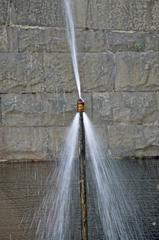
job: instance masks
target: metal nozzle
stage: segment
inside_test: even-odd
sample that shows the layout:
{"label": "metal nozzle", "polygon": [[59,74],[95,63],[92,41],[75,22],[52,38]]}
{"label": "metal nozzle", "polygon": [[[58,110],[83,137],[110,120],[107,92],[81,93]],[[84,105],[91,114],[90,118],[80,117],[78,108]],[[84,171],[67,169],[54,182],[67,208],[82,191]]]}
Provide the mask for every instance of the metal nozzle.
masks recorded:
{"label": "metal nozzle", "polygon": [[85,103],[83,99],[81,98],[79,98],[77,102],[77,112],[81,113],[85,111]]}

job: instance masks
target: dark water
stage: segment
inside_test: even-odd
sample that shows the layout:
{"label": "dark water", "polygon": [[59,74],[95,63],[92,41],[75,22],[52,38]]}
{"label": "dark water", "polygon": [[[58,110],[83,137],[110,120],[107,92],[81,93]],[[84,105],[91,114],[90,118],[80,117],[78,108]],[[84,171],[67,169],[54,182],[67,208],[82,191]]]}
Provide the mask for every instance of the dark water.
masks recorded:
{"label": "dark water", "polygon": [[[0,164],[0,240],[35,240],[35,226],[33,225],[32,229],[29,229],[33,215],[37,210],[43,195],[45,188],[45,181],[51,169],[57,167],[55,163],[23,163],[19,164]],[[159,160],[144,160],[140,161],[130,160],[117,161],[115,164],[119,165],[122,170],[123,175],[121,175],[119,181],[126,186],[128,198],[130,192],[134,194],[134,200],[132,197],[129,201],[131,205],[135,204],[135,198],[141,207],[142,211],[140,216],[141,226],[145,234],[145,240],[155,240],[159,239]],[[97,211],[94,190],[95,192],[94,186],[89,179],[88,188],[89,223],[89,240],[105,240]],[[73,185],[74,187],[72,203],[72,229],[68,239],[76,240],[80,239],[80,213],[78,199],[79,194],[78,187],[78,175],[76,171]],[[134,218],[128,218],[132,225],[135,220]]]}

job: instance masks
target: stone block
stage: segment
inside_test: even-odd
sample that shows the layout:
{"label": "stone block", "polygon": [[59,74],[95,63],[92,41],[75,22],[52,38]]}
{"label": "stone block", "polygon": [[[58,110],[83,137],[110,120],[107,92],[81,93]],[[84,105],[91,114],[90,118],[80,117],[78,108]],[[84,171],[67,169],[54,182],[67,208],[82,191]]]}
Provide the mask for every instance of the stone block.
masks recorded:
{"label": "stone block", "polygon": [[[18,37],[18,50],[21,52],[27,51],[36,52],[43,52],[41,51],[50,52],[70,52],[69,46],[67,40],[67,36],[66,29],[57,27],[38,27],[34,28],[27,26],[29,27],[11,27],[12,31],[11,35],[16,33]],[[108,46],[105,44],[104,39],[103,32],[101,31],[97,31],[80,29],[76,29],[76,35],[77,51],[80,52],[100,52],[106,50]],[[17,38],[12,38],[12,42],[13,40]],[[15,49],[14,47],[13,52]]]}
{"label": "stone block", "polygon": [[13,52],[11,53],[17,52],[15,53],[20,52],[19,44],[20,32],[20,26],[16,27],[8,27],[10,26],[6,27],[7,34],[8,46],[8,52]]}
{"label": "stone block", "polygon": [[[11,16],[11,20],[13,24],[20,25],[41,26],[57,26],[55,27],[63,26],[65,25],[64,14],[64,5],[63,0],[28,0],[29,1],[21,0],[13,0],[12,7]],[[74,0],[72,5],[73,11],[74,12],[76,25],[79,27],[84,27],[85,25],[86,11],[86,2],[83,0],[79,2],[78,0]]]}
{"label": "stone block", "polygon": [[159,2],[156,0],[157,1],[152,1],[153,4],[150,5],[151,9],[152,17],[152,25],[154,28],[154,29],[158,30],[159,28],[159,13],[158,15],[159,11]]}
{"label": "stone block", "polygon": [[150,92],[114,92],[110,93],[106,92],[108,93],[94,93],[93,96],[93,117],[94,121],[98,124],[100,122],[105,122],[109,123],[110,122],[114,124],[117,123],[127,123],[136,125],[139,124],[154,125],[158,125],[159,110],[156,93]]}
{"label": "stone block", "polygon": [[0,53],[0,92],[26,92],[43,91],[44,87],[44,73],[43,66],[42,55],[38,54],[16,53]]}
{"label": "stone block", "polygon": [[119,124],[121,125],[116,125],[108,126],[108,132],[109,146],[111,150],[111,152],[114,157],[133,156],[158,156],[159,154],[159,131],[158,127],[153,126],[131,125]]}
{"label": "stone block", "polygon": [[3,26],[1,27],[0,28],[0,52],[4,52],[8,50],[8,42],[7,31],[5,27]]}
{"label": "stone block", "polygon": [[[159,34],[155,33],[133,32],[126,32],[106,30],[94,30],[76,29],[76,36],[77,48],[78,52],[104,52],[109,51],[113,52],[122,51],[131,51],[140,52],[150,50],[159,51],[159,44],[158,37],[159,39]],[[70,52],[67,41],[66,30],[67,29],[55,27],[41,27],[19,26],[14,27],[1,28],[2,32],[0,42],[0,52],[3,48],[7,49],[7,39],[9,45],[8,50],[14,52],[23,52],[27,51],[32,52]]]}
{"label": "stone block", "polygon": [[116,1],[117,0],[109,1],[102,0],[100,1],[96,0],[92,0],[87,2],[88,6],[87,7],[87,19],[86,24],[88,28],[103,29],[128,30],[141,30],[145,31],[158,30],[159,26],[158,12],[157,10],[159,5],[158,1],[149,0],[135,1],[126,0]]}
{"label": "stone block", "polygon": [[7,52],[5,53],[10,52],[17,52],[19,51],[18,42],[19,35],[20,29],[19,27],[12,27],[4,26],[0,26],[0,53]]}
{"label": "stone block", "polygon": [[[109,53],[90,53],[86,54],[78,54],[81,83],[83,92],[91,92],[96,90],[99,91],[112,90],[114,86],[114,79],[115,67],[113,55]],[[72,70],[70,54],[52,54],[44,53],[44,67],[45,71],[46,87],[47,91],[55,92],[62,91],[71,92],[75,90],[76,86]]]}
{"label": "stone block", "polygon": [[58,157],[59,152],[61,149],[63,145],[62,144],[64,140],[64,137],[66,133],[66,129],[64,128],[48,128],[42,127],[44,128],[38,127],[4,127],[0,128],[0,159],[3,160],[32,160],[36,161],[41,160],[56,160]]}
{"label": "stone block", "polygon": [[148,32],[145,42],[145,50],[150,50],[159,51],[159,34],[149,34]]}
{"label": "stone block", "polygon": [[44,53],[44,63],[46,91],[51,92],[71,92],[75,90],[76,90],[76,86],[72,70],[71,60],[70,58],[70,54],[66,53],[67,54],[61,53],[52,53],[54,54],[48,53]]}
{"label": "stone block", "polygon": [[19,28],[14,28],[18,36],[18,40],[19,42],[18,47],[19,51],[24,52],[24,51],[39,52],[45,51],[46,52],[68,52],[68,46],[66,34],[66,30],[62,28],[36,28],[31,28],[27,27],[29,28],[23,28],[17,29]]}
{"label": "stone block", "polygon": [[158,42],[159,35],[156,33],[135,32],[131,31],[107,31],[103,31],[103,36],[104,42],[103,46],[107,47],[106,48],[105,50],[107,49],[113,52],[130,51],[137,52],[141,52],[149,50],[159,51],[159,40]]}
{"label": "stone block", "polygon": [[35,25],[39,26],[48,25],[61,25],[63,22],[62,16],[63,14],[61,6],[62,5],[62,1],[54,1],[48,0],[50,1],[42,0],[39,1],[35,0],[22,1],[20,0],[13,0],[12,3],[11,16],[11,20],[13,24],[22,25]]}
{"label": "stone block", "polygon": [[[45,93],[40,94],[3,94],[1,102],[2,110],[2,121],[3,125],[8,126],[49,126],[57,126],[55,127],[69,126],[73,118],[76,113],[76,103],[78,98],[76,93],[67,94],[63,93],[59,93],[55,94]],[[81,94],[85,100],[86,104],[86,110],[91,116],[91,98],[89,94]]]}
{"label": "stone block", "polygon": [[113,121],[120,122],[128,122],[132,124],[142,124],[155,125],[159,115],[159,111],[157,103],[156,94],[151,92],[134,92],[128,93],[124,92],[126,93],[118,93],[111,96],[112,109],[113,115]]}
{"label": "stone block", "polygon": [[9,0],[1,0],[0,3],[0,25],[4,25],[7,23],[8,17],[8,13],[9,15],[8,9],[10,2]]}
{"label": "stone block", "polygon": [[59,160],[60,158],[61,151],[63,150],[66,139],[68,128],[63,127],[59,127],[58,129],[58,127],[54,128],[50,127],[49,129],[48,136],[48,151],[49,159],[52,160]]}
{"label": "stone block", "polygon": [[114,55],[110,53],[88,53],[86,54],[80,55],[79,60],[80,74],[82,87],[83,91],[93,92],[94,91],[102,91],[102,92],[106,91],[110,91],[114,89],[115,72],[115,68]]}
{"label": "stone block", "polygon": [[129,52],[117,53],[116,56],[116,67],[117,65],[116,75],[115,86],[116,90],[126,90],[130,91],[141,90],[139,91],[151,90],[151,91],[159,89],[159,52],[153,52],[149,51],[151,52],[139,53]]}
{"label": "stone block", "polygon": [[47,132],[45,128],[18,128],[20,127],[14,128],[8,128],[2,127],[4,128],[0,128],[0,143],[1,141],[0,150],[0,158],[6,160],[30,160],[28,159],[42,160],[47,158],[48,135],[48,130]]}
{"label": "stone block", "polygon": [[113,120],[113,114],[112,107],[113,109],[111,102],[111,97],[109,92],[105,92],[107,93],[93,93],[93,119],[94,123],[98,124],[102,122],[112,122]]}
{"label": "stone block", "polygon": [[[70,54],[66,53],[44,53],[44,55],[40,53],[0,53],[0,93],[15,92],[50,92],[71,92],[76,90],[76,86],[73,74],[72,66],[70,56]],[[82,87],[85,92],[95,90],[99,91],[112,90],[114,85],[114,76],[115,66],[114,62],[113,55],[108,53],[101,53],[97,54],[79,54],[79,65]]]}

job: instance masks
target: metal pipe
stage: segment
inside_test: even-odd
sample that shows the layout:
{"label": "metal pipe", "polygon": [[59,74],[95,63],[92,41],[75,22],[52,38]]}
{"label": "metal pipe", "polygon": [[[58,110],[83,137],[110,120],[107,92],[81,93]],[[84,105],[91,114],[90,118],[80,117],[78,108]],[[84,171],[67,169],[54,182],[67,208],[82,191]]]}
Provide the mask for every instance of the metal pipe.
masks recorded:
{"label": "metal pipe", "polygon": [[[80,118],[80,125],[79,144],[79,152],[80,170],[80,199],[81,217],[81,240],[88,240],[88,229],[87,210],[87,193],[86,174],[86,160],[85,141],[85,134],[83,118],[84,106],[84,100],[83,102],[83,107],[80,106],[80,112],[79,110]],[[78,109],[78,105],[79,101],[78,100],[77,107],[77,111]],[[80,103],[81,105],[81,102]]]}

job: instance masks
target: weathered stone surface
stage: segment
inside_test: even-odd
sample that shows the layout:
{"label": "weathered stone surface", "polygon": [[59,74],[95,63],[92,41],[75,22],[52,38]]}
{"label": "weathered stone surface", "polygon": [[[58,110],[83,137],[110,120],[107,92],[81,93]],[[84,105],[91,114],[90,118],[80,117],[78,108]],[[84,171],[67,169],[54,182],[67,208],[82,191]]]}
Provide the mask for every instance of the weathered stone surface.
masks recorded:
{"label": "weathered stone surface", "polygon": [[75,82],[73,78],[71,64],[70,55],[68,54],[64,55],[60,54],[43,54],[37,54],[23,53],[11,54],[0,54],[0,92],[41,92],[45,91],[52,92],[58,92],[71,91],[76,89]]}
{"label": "weathered stone surface", "polygon": [[158,90],[159,88],[159,52],[153,52],[149,51],[151,52],[139,53],[128,52],[118,53],[116,55],[116,62],[117,66],[116,79],[115,84],[116,90],[126,90],[130,91],[139,90]]}
{"label": "weathered stone surface", "polygon": [[79,61],[81,82],[83,91],[87,91],[91,92],[96,91],[109,91],[113,90],[114,86],[115,74],[115,68],[114,55],[110,53],[105,53],[99,54],[96,53],[92,54],[85,54],[80,56]]}
{"label": "weathered stone surface", "polygon": [[[47,53],[41,54],[33,53],[35,54],[25,53],[0,53],[0,92],[43,92],[43,91],[50,92],[71,92],[76,89],[76,86],[72,70],[72,66],[70,56],[68,53],[64,54],[57,53],[51,54]],[[114,62],[113,55],[104,53],[105,54],[81,54],[79,57],[80,66],[79,66],[82,83],[82,86],[85,91],[100,90],[102,91],[107,90],[112,90],[114,85]]]}
{"label": "weathered stone surface", "polygon": [[53,53],[55,54],[44,53],[44,61],[45,77],[46,91],[51,92],[71,92],[75,90],[76,90],[76,86],[72,71],[72,67],[71,63],[70,54],[66,53],[68,54]]}
{"label": "weathered stone surface", "polygon": [[[0,39],[0,52],[8,51],[11,52],[60,52],[68,52],[70,51],[68,46],[65,28],[51,27],[41,27],[19,26],[10,27],[1,27],[0,30],[1,34]],[[128,51],[141,52],[149,50],[159,51],[159,34],[155,33],[133,32],[126,32],[106,30],[94,30],[76,29],[77,41],[77,48],[78,52],[101,52],[112,51],[110,52]]]}
{"label": "weathered stone surface", "polygon": [[[137,33],[122,32],[116,31],[117,32],[110,31],[106,31],[98,30],[100,31],[88,30],[83,30],[77,29],[76,33],[77,39],[77,48],[78,52],[104,52],[109,50],[113,52],[120,51],[139,51],[152,50],[159,51],[159,34]],[[66,31],[61,28],[41,28],[43,29],[38,28],[34,29],[26,28],[17,29],[19,28],[14,28],[17,32],[19,42],[18,47],[19,51],[36,51],[41,52],[39,51],[54,52],[68,52],[69,50],[67,41],[66,36]],[[13,40],[17,38],[12,38]]]}
{"label": "weathered stone surface", "polygon": [[19,28],[21,29],[14,28],[18,36],[18,40],[19,42],[18,47],[19,51],[26,51],[39,52],[43,51],[50,52],[68,52],[68,46],[66,34],[66,30],[61,28]]}
{"label": "weathered stone surface", "polygon": [[97,125],[100,122],[112,122],[113,120],[113,112],[112,110],[113,106],[111,104],[111,97],[109,92],[105,93],[93,93],[93,120]]}
{"label": "weathered stone surface", "polygon": [[7,34],[8,48],[8,52],[20,52],[19,45],[20,28],[21,27],[6,27]]}
{"label": "weathered stone surface", "polygon": [[66,130],[65,128],[53,128],[25,127],[26,128],[20,127],[13,127],[9,128],[2,127],[4,128],[0,128],[0,159],[3,160],[49,160],[47,159],[53,160],[57,159],[58,154],[61,148],[64,137]]}
{"label": "weathered stone surface", "polygon": [[11,1],[7,0],[1,0],[0,3],[0,25],[5,25],[7,22],[8,14],[9,14],[8,10],[9,2]]}
{"label": "weathered stone surface", "polygon": [[159,43],[158,41],[159,35],[156,33],[134,32],[111,30],[102,30],[98,29],[94,30],[90,29],[91,30],[82,30],[84,29],[77,31],[77,39],[78,47],[79,51],[90,52],[101,52],[108,51],[108,50],[113,52],[122,51],[136,51],[155,50],[159,50]]}
{"label": "weathered stone surface", "polygon": [[147,37],[145,43],[145,48],[146,46],[145,50],[150,50],[159,51],[159,34],[153,35],[154,34],[150,35],[152,34],[147,34]]}
{"label": "weathered stone surface", "polygon": [[104,43],[105,47],[107,44],[107,49],[114,52],[124,51],[128,51],[141,52],[148,50],[153,50],[158,51],[159,49],[159,43],[158,38],[159,40],[159,34],[156,33],[152,34],[154,33],[135,32],[109,31],[103,31],[103,35]]}
{"label": "weathered stone surface", "polygon": [[125,125],[121,124],[123,125],[116,125],[108,126],[108,130],[109,146],[111,150],[113,156],[117,157],[128,156],[158,156],[159,154],[159,128],[154,126],[149,126],[149,127],[138,125]]}
{"label": "weathered stone surface", "polygon": [[12,3],[12,17],[11,19],[12,23],[22,25],[60,25],[63,21],[61,17],[61,15],[63,15],[62,9],[61,7],[62,1],[53,1],[39,0],[41,1],[33,0],[24,1],[18,0],[13,0]]}
{"label": "weathered stone surface", "polygon": [[[158,1],[150,0],[145,0],[132,2],[128,0],[124,0],[117,2],[114,0],[110,2],[103,0],[99,1],[95,0],[87,1],[77,1],[73,1],[76,22],[78,27],[85,27],[85,25],[90,28],[125,30],[144,30],[148,31],[153,30],[158,30],[159,25],[158,12]],[[27,0],[29,1],[21,0],[14,0],[12,4],[11,19],[14,24],[29,25],[52,26],[59,26],[64,25],[64,20],[63,1],[53,1],[39,0],[41,1],[33,0]]]}
{"label": "weathered stone surface", "polygon": [[8,50],[8,44],[7,31],[5,27],[3,26],[4,27],[0,27],[0,52],[4,52]]}
{"label": "weathered stone surface", "polygon": [[155,29],[158,30],[159,30],[159,4],[158,0],[154,0],[156,1],[151,1],[154,3],[150,6],[152,10],[151,14],[152,12],[152,17],[151,15],[152,19],[152,27],[153,25]]}
{"label": "weathered stone surface", "polygon": [[38,91],[42,91],[44,87],[44,72],[42,64],[42,55],[37,54],[33,54],[35,55],[24,53],[26,54],[16,53],[0,53],[0,92],[12,92],[31,91],[29,92]]}
{"label": "weathered stone surface", "polygon": [[[14,24],[22,25],[43,26],[63,26],[65,25],[64,16],[64,4],[62,0],[54,0],[56,1],[48,0],[27,0],[29,1],[21,0],[13,0],[11,13],[11,22]],[[73,3],[73,8],[75,12],[75,19],[78,27],[82,26],[83,27],[85,26],[86,10],[86,2],[83,0],[79,2],[79,1],[75,0]]]}
{"label": "weathered stone surface", "polygon": [[122,92],[110,93],[106,92],[108,93],[94,93],[93,96],[93,118],[96,124],[103,121],[109,123],[109,122],[114,123],[114,124],[119,122],[122,123],[130,123],[135,125],[138,124],[142,124],[144,123],[150,125],[157,125],[159,124],[158,120],[159,114],[159,101],[157,104],[157,98],[156,93],[150,92]]}
{"label": "weathered stone surface", "polygon": [[[2,119],[3,125],[8,126],[54,126],[58,127],[63,126],[69,126],[76,112],[76,104],[78,97],[76,93],[67,94],[63,93],[59,94],[48,94],[44,93],[42,94],[6,94],[2,95],[2,99],[1,103],[2,107]],[[83,98],[85,99],[87,112],[91,115],[91,98],[89,94],[82,94]]]}
{"label": "weathered stone surface", "polygon": [[[95,90],[99,91],[112,90],[114,86],[114,76],[115,66],[113,56],[113,54],[105,53],[97,53],[93,54],[79,54],[79,67],[82,87],[83,91],[88,91],[90,92]],[[46,53],[44,56],[44,67],[45,71],[46,87],[47,91],[54,91],[52,92],[63,91],[70,92],[76,89],[74,77],[72,71],[70,56],[69,54],[50,54]]]}
{"label": "weathered stone surface", "polygon": [[1,141],[0,148],[0,158],[5,160],[6,159],[41,159],[46,158],[48,139],[48,132],[43,128],[18,128],[20,127],[14,128],[6,128],[2,127],[4,128],[0,128],[0,133],[1,131],[0,137]]}
{"label": "weathered stone surface", "polygon": [[87,2],[88,3],[87,10],[87,24],[86,22],[87,27],[98,29],[106,29],[129,30],[142,30],[146,31],[153,30],[158,30],[159,26],[158,11],[157,11],[159,4],[158,0],[151,0],[133,1],[127,0],[115,1],[117,0],[109,1],[102,0],[98,1],[96,0],[92,0]]}

